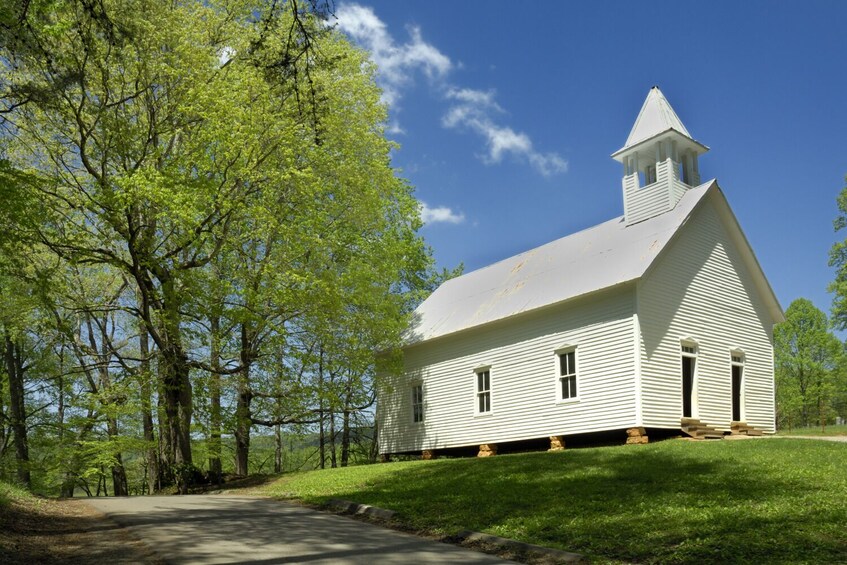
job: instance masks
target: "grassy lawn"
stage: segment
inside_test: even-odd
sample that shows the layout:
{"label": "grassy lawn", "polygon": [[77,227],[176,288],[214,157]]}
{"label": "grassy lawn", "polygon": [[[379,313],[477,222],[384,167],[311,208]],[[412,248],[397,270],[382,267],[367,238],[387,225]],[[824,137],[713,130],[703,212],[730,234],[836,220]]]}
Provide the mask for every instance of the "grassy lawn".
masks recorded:
{"label": "grassy lawn", "polygon": [[448,536],[462,529],[472,529],[533,543],[587,554],[597,561],[627,561],[673,563],[736,562],[847,563],[847,444],[784,439],[778,440],[699,442],[668,441],[642,446],[623,446],[464,459],[404,462],[300,473],[286,476],[264,488],[265,494],[319,504],[330,498],[343,498],[399,511],[405,525]]}
{"label": "grassy lawn", "polygon": [[33,503],[36,499],[29,492],[15,485],[6,482],[0,481],[0,510],[7,508],[14,502],[21,503]]}
{"label": "grassy lawn", "polygon": [[847,435],[847,425],[833,425],[825,427],[825,432],[822,431],[820,426],[816,426],[805,428],[794,428],[791,430],[778,430],[778,435],[794,436],[803,435],[814,435],[837,436],[842,436]]}

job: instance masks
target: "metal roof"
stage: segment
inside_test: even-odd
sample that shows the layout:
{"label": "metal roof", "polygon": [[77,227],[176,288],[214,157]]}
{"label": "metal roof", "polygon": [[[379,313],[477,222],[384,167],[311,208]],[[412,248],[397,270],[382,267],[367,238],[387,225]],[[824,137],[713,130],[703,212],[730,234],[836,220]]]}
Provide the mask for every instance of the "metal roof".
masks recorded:
{"label": "metal roof", "polygon": [[627,139],[624,148],[630,147],[671,129],[675,130],[689,138],[691,136],[659,88],[655,85],[649,92]]}
{"label": "metal roof", "polygon": [[624,156],[647,149],[653,151],[649,143],[659,140],[671,138],[682,143],[684,147],[690,148],[698,154],[704,153],[710,149],[701,143],[693,139],[659,88],[655,85],[649,92],[624,146],[611,155],[618,162],[623,162]]}
{"label": "metal roof", "polygon": [[713,180],[686,191],[674,209],[639,223],[627,226],[622,216],[445,282],[416,309],[413,323],[406,335],[407,345],[429,340],[554,304],[640,278],[672,238],[713,185],[718,190]]}

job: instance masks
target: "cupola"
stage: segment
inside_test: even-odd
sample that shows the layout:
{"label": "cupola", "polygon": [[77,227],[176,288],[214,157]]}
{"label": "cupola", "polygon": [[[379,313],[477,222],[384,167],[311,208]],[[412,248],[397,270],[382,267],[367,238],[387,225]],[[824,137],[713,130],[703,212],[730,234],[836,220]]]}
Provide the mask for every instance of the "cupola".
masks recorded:
{"label": "cupola", "polygon": [[624,212],[626,224],[630,225],[645,220],[673,209],[687,189],[700,184],[698,157],[710,149],[693,139],[658,87],[654,85],[649,92],[623,148],[614,153],[612,157],[624,165],[623,188]]}

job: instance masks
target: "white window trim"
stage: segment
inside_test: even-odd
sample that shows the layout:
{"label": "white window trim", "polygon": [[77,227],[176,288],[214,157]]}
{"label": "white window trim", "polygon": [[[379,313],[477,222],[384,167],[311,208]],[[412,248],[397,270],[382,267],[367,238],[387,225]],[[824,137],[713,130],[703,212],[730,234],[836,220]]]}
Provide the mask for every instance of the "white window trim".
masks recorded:
{"label": "white window trim", "polygon": [[[483,418],[492,416],[494,412],[493,392],[494,388],[493,383],[493,374],[491,365],[480,365],[473,369],[473,395],[474,417],[477,418]],[[488,390],[489,400],[489,410],[485,412],[479,412],[479,405],[478,374],[486,371],[489,373],[489,386]]]}
{"label": "white window trim", "polygon": [[[425,399],[426,397],[424,393],[424,386],[422,381],[411,382],[410,390],[412,397],[412,404],[411,408],[412,418],[412,424],[416,426],[421,425],[425,422],[426,418]],[[415,419],[415,389],[419,386],[421,389],[421,419],[417,421]]]}
{"label": "white window trim", "polygon": [[[582,389],[582,381],[580,377],[580,355],[578,351],[578,346],[574,344],[565,344],[554,350],[553,363],[554,387],[554,396],[556,405],[568,404],[572,404],[580,402]],[[564,354],[574,352],[574,363],[576,367],[576,382],[577,394],[569,398],[562,398],[561,392],[560,355]]]}
{"label": "white window trim", "polygon": [[[734,365],[746,365],[746,354],[744,350],[738,347],[734,347],[729,349],[730,363]],[[735,360],[736,357],[740,357],[740,361]]]}

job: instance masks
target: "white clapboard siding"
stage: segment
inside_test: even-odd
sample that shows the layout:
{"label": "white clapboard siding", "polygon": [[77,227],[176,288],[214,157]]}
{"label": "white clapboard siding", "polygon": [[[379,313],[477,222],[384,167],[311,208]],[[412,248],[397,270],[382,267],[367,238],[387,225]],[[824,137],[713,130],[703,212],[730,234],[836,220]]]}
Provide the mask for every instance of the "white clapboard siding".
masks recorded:
{"label": "white clapboard siding", "polygon": [[642,402],[644,425],[650,427],[677,428],[682,414],[681,339],[692,339],[699,345],[695,373],[695,406],[693,416],[721,430],[729,429],[731,418],[731,351],[739,348],[745,355],[743,382],[743,418],[749,424],[769,432],[774,431],[774,406],[772,330],[773,320],[755,287],[753,279],[739,252],[734,222],[729,221],[718,194],[713,194],[695,212],[679,235],[640,284],[637,299],[641,331]]}
{"label": "white clapboard siding", "polygon": [[631,175],[625,179],[624,188],[624,199],[627,206],[625,211],[628,224],[634,224],[662,213],[670,209],[670,195],[668,181],[668,174],[664,163],[657,163],[657,181],[643,187],[638,186],[637,175]]}
{"label": "white clapboard siding", "polygon": [[680,164],[668,159],[656,163],[656,181],[644,187],[639,187],[637,174],[626,176],[623,183],[625,210],[625,216],[629,225],[637,223],[668,211],[673,208],[691,187],[680,180],[679,175]]}
{"label": "white clapboard siding", "polygon": [[[406,375],[383,379],[378,412],[381,453],[395,453],[521,440],[557,435],[626,428],[634,425],[636,416],[634,376],[634,285],[630,284],[583,298],[410,347],[405,352]],[[557,402],[559,387],[556,350],[566,345],[577,346],[578,401]],[[492,412],[486,415],[476,415],[475,368],[490,366]],[[411,385],[422,382],[424,390],[424,422],[413,423]]]}

